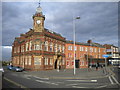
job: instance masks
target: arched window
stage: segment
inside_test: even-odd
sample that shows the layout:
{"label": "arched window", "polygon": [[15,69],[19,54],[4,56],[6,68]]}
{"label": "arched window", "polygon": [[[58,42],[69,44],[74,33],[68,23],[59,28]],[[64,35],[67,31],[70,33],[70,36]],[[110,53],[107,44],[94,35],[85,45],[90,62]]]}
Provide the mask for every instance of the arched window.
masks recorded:
{"label": "arched window", "polygon": [[40,50],[42,50],[42,42],[40,42]]}
{"label": "arched window", "polygon": [[36,44],[36,50],[40,50],[40,45],[38,44]]}
{"label": "arched window", "polygon": [[61,45],[58,45],[58,51],[61,52]]}
{"label": "arched window", "polygon": [[29,49],[31,52],[32,48],[32,41],[30,41],[29,44]]}
{"label": "arched window", "polygon": [[62,47],[62,53],[63,51],[63,54],[65,49],[63,45]]}
{"label": "arched window", "polygon": [[45,42],[44,50],[47,51],[48,51],[48,41]]}
{"label": "arched window", "polygon": [[34,50],[42,50],[42,42],[40,41],[36,42],[34,44]]}
{"label": "arched window", "polygon": [[28,41],[26,44],[26,50],[27,52],[29,48],[28,45]]}
{"label": "arched window", "polygon": [[56,43],[54,48],[56,49],[54,49],[56,53],[57,51],[57,45]]}
{"label": "arched window", "polygon": [[50,43],[50,52],[54,51],[53,50],[53,43]]}

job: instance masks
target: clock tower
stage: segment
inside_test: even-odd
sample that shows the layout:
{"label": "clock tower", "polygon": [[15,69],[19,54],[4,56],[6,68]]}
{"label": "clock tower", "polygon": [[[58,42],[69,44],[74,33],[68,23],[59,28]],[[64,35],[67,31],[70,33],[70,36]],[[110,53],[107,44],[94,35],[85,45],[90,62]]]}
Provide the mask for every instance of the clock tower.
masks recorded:
{"label": "clock tower", "polygon": [[37,6],[36,12],[33,16],[33,26],[34,32],[42,32],[44,29],[44,23],[45,17],[42,13],[42,8],[40,6],[40,2],[38,8]]}

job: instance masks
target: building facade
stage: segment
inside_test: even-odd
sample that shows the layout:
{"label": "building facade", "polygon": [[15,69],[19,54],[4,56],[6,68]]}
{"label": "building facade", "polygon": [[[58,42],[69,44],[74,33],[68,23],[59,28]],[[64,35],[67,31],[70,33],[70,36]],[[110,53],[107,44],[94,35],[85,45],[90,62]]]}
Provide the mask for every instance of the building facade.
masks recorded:
{"label": "building facade", "polygon": [[44,70],[53,69],[64,68],[66,67],[65,58],[65,43],[66,41],[64,37],[63,37],[59,34],[45,28],[44,27],[44,23],[45,17],[42,12],[42,9],[39,4],[39,6],[36,11],[36,12],[33,16],[33,29],[30,29],[27,33],[23,34],[20,35],[20,37],[16,37],[13,43],[12,48],[12,63],[14,66],[18,66],[22,67],[27,70]]}
{"label": "building facade", "polygon": [[[66,38],[63,37],[59,34],[47,29],[44,27],[45,15],[43,15],[42,10],[42,9],[39,4],[39,6],[36,10],[36,12],[33,16],[33,29],[31,29],[27,32],[24,34],[22,34],[18,37],[16,37],[13,43],[12,48],[12,65],[14,66],[18,66],[22,67],[26,70],[47,70],[58,69],[73,68],[74,66],[74,52],[73,41],[66,41]],[[95,63],[103,64],[106,62],[102,56],[102,55],[106,54],[106,49],[104,46],[97,43],[94,43],[90,40],[89,39],[87,43],[84,43],[76,42],[75,47],[75,62],[76,68],[88,68],[88,66],[91,66],[97,64]]]}
{"label": "building facade", "polygon": [[[106,50],[105,47],[104,47],[101,45],[97,43],[94,43],[90,40],[89,39],[87,43],[83,43],[77,42],[75,44],[75,62],[76,68],[88,68],[88,66],[92,66],[97,64],[95,63],[103,64],[105,63],[105,59],[101,56],[105,54],[106,54]],[[74,50],[74,46],[73,41],[67,41],[66,44],[65,48],[66,47],[65,53],[66,57],[66,68],[73,68],[74,66],[74,52],[73,54]]]}
{"label": "building facade", "polygon": [[119,48],[116,46],[108,44],[105,44],[104,47],[106,47],[106,53],[111,56],[107,58],[108,64],[114,65],[118,65],[119,64],[120,66],[120,54],[119,56],[120,52],[119,54]]}

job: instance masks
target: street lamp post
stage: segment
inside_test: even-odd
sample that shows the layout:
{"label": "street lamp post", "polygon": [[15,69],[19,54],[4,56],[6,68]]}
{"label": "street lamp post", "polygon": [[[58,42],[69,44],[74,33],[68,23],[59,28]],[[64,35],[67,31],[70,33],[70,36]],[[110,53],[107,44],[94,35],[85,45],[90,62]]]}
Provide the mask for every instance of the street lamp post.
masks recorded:
{"label": "street lamp post", "polygon": [[75,63],[75,21],[76,19],[80,19],[80,17],[78,15],[75,19],[73,15],[73,33],[74,45],[74,76],[76,74],[76,70]]}

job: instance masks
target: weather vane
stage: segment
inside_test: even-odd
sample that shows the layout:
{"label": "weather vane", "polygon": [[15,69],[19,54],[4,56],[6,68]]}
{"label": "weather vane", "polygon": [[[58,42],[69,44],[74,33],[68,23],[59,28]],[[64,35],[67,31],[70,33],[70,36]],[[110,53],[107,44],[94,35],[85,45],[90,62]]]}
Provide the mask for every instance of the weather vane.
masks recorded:
{"label": "weather vane", "polygon": [[40,1],[42,0],[39,0],[39,8],[40,6]]}

